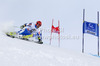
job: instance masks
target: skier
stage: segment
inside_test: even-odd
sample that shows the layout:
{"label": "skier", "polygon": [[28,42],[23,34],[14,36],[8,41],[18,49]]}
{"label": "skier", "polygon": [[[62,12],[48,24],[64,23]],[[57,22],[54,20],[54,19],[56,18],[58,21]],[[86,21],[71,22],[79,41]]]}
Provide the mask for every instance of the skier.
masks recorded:
{"label": "skier", "polygon": [[41,28],[42,22],[41,21],[37,21],[36,24],[32,23],[26,23],[20,27],[21,29],[22,30],[18,31],[18,34],[22,36],[31,35],[32,33],[35,37],[36,35],[39,41],[40,42],[42,38],[40,37],[40,33],[38,29],[40,26]]}

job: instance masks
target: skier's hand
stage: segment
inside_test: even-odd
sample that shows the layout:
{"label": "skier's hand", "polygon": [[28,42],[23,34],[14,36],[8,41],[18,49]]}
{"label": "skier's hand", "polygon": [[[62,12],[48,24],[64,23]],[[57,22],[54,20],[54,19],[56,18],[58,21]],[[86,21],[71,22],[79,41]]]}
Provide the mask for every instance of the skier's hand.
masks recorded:
{"label": "skier's hand", "polygon": [[39,43],[41,40],[40,36],[39,35],[38,37]]}
{"label": "skier's hand", "polygon": [[31,34],[33,31],[36,31],[36,29],[34,29],[30,30]]}
{"label": "skier's hand", "polygon": [[24,25],[20,26],[21,29],[25,28],[24,27]]}
{"label": "skier's hand", "polygon": [[32,29],[32,31],[36,31],[36,29]]}
{"label": "skier's hand", "polygon": [[23,25],[19,27],[22,29],[27,26],[26,25],[26,24]]}

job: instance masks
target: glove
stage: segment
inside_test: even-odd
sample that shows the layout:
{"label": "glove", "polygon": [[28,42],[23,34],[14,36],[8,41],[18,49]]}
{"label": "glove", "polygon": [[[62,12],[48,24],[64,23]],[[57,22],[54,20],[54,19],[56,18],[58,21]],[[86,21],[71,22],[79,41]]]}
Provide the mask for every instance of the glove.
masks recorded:
{"label": "glove", "polygon": [[34,29],[30,30],[31,34],[33,31],[36,31],[36,29]]}
{"label": "glove", "polygon": [[39,36],[38,38],[39,42],[41,42],[41,38]]}
{"label": "glove", "polygon": [[22,28],[26,27],[26,24],[23,25],[19,28],[24,29]]}
{"label": "glove", "polygon": [[36,31],[36,29],[32,29],[32,31]]}
{"label": "glove", "polygon": [[24,27],[24,25],[20,26],[21,29],[25,28]]}

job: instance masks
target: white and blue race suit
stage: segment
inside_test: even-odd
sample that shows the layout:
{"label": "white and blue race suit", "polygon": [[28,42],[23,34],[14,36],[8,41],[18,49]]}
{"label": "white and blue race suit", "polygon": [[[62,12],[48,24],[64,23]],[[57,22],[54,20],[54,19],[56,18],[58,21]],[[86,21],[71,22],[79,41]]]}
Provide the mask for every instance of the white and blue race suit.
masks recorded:
{"label": "white and blue race suit", "polygon": [[37,27],[36,24],[32,23],[28,23],[30,24],[26,24],[26,26],[22,29],[19,31],[18,30],[19,35],[24,35],[22,36],[29,35],[33,34],[33,37],[37,37],[35,36],[40,37],[41,37],[41,40],[42,38],[41,35],[42,37],[42,34]]}

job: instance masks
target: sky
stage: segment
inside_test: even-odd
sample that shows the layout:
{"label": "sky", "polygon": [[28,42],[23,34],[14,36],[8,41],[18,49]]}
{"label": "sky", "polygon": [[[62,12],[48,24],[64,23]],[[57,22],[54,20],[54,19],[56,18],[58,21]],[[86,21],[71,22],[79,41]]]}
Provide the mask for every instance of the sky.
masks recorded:
{"label": "sky", "polygon": [[[42,27],[40,28],[44,29],[43,32],[43,36],[46,37],[50,37],[50,32],[52,21],[53,18],[54,20],[54,26],[57,26],[58,24],[58,19],[60,22],[60,28],[62,28],[61,36],[65,37],[65,39],[63,38],[61,38],[60,45],[61,43],[60,47],[63,48],[75,51],[81,52],[82,44],[82,32],[83,16],[83,9],[87,10],[86,11],[85,15],[85,19],[86,21],[90,21],[96,23],[97,23],[97,11],[100,11],[100,7],[99,0],[0,0],[0,23],[8,22],[13,21],[15,26],[19,26],[25,23],[34,22],[38,21],[38,20],[42,21]],[[85,34],[85,53],[90,53],[97,54],[97,37],[91,35]],[[53,46],[58,46],[58,40],[57,38],[51,41]],[[45,44],[49,44],[50,42],[49,38],[44,38],[43,40]],[[57,34],[53,34],[54,37],[58,35]],[[76,39],[74,38],[77,37]]]}

